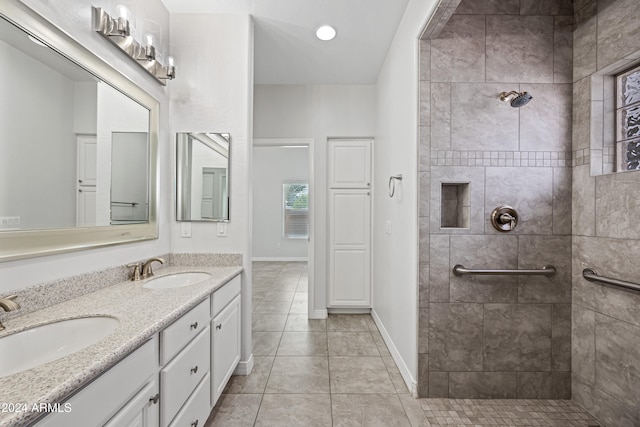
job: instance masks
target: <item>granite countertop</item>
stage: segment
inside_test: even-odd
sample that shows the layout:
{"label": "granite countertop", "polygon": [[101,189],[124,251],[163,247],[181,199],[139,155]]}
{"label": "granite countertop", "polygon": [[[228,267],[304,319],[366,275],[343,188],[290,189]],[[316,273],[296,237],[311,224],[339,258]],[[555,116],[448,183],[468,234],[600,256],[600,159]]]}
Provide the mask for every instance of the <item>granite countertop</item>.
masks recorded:
{"label": "granite countertop", "polygon": [[42,414],[31,412],[17,412],[7,405],[14,404],[25,405],[29,408],[34,404],[60,402],[81,386],[94,379],[199,303],[213,292],[242,271],[242,266],[227,267],[167,267],[158,272],[155,277],[181,272],[206,272],[211,274],[211,278],[203,282],[179,288],[167,289],[147,289],[142,287],[148,280],[121,283],[6,321],[6,330],[0,333],[0,337],[39,325],[67,319],[91,316],[106,316],[118,318],[120,325],[110,335],[97,343],[75,353],[37,367],[5,377],[0,379],[0,427],[27,425]]}

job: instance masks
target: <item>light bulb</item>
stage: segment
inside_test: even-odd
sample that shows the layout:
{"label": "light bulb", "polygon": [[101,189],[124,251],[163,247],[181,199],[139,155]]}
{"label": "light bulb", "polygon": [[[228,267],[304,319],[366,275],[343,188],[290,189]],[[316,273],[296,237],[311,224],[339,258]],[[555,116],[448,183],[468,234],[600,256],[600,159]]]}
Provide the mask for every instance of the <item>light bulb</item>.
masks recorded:
{"label": "light bulb", "polygon": [[117,8],[117,10],[119,17],[124,19],[127,20],[129,19],[129,15],[130,15],[129,11],[127,7],[123,5],[118,5]]}
{"label": "light bulb", "polygon": [[174,65],[174,60],[173,56],[170,56],[166,59],[168,59],[168,63],[169,67],[173,67]]}
{"label": "light bulb", "polygon": [[145,36],[146,40],[148,46],[153,46],[155,41],[154,38],[155,37],[151,34],[148,34]]}

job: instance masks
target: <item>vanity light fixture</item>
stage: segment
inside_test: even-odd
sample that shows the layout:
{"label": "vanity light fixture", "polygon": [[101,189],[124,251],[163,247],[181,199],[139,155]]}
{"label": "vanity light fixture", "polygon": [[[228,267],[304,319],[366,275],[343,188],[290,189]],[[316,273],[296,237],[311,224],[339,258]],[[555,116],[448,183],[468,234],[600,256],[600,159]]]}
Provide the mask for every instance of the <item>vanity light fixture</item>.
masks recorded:
{"label": "vanity light fixture", "polygon": [[335,37],[337,33],[334,27],[333,27],[329,25],[322,25],[324,26],[320,26],[316,31],[316,34],[317,38],[323,41],[329,41],[335,38]]}
{"label": "vanity light fixture", "polygon": [[93,26],[95,31],[108,40],[133,60],[155,78],[161,85],[166,85],[166,80],[171,80],[175,78],[175,67],[173,57],[168,57],[168,65],[163,65],[156,57],[156,41],[152,35],[145,36],[146,45],[143,45],[133,38],[129,21],[129,12],[125,6],[118,6],[119,18],[114,18],[107,13],[103,8],[92,6]]}

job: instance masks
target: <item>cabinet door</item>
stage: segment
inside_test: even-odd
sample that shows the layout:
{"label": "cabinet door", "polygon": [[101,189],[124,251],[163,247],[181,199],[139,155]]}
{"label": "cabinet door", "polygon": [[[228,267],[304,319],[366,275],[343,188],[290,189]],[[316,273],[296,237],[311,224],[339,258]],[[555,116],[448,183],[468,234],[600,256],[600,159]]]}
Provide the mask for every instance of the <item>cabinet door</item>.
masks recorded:
{"label": "cabinet door", "polygon": [[330,190],[330,226],[329,307],[369,307],[371,302],[370,257],[370,196],[369,191],[357,190]]}
{"label": "cabinet door", "polygon": [[240,359],[241,332],[240,325],[240,296],[238,295],[212,321],[211,334],[212,332],[212,371],[213,375],[212,388],[212,396],[211,406],[213,407],[222,393],[223,390],[236,367]]}
{"label": "cabinet door", "polygon": [[329,140],[329,183],[331,188],[356,188],[365,189],[371,187],[371,148],[372,142],[369,140]]}
{"label": "cabinet door", "polygon": [[155,375],[149,383],[129,401],[127,405],[118,412],[104,427],[159,427],[159,387]]}

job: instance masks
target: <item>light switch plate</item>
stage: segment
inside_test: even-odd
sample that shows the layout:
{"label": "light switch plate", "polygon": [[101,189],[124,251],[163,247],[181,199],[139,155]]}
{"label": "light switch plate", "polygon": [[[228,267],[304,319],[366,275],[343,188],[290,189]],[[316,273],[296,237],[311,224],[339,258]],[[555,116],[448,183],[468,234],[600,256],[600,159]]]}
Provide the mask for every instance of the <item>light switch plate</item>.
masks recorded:
{"label": "light switch plate", "polygon": [[192,227],[190,222],[182,222],[181,225],[181,237],[184,238],[191,238],[192,236]]}
{"label": "light switch plate", "polygon": [[217,225],[217,235],[220,237],[227,237],[228,233],[227,223],[225,222],[218,222]]}

